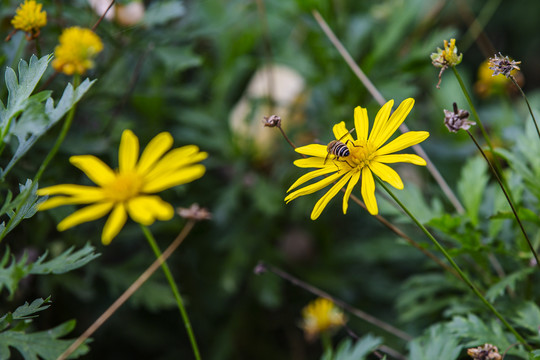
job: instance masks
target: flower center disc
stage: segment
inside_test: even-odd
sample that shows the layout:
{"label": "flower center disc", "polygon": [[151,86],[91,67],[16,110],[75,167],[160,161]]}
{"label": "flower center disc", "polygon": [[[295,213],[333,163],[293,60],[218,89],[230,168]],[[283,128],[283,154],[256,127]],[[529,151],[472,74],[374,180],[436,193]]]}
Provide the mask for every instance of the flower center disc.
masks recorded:
{"label": "flower center disc", "polygon": [[350,154],[350,158],[353,164],[357,165],[361,168],[369,164],[374,157],[376,149],[373,148],[372,144],[364,140],[354,140],[354,146],[352,145],[349,146]]}
{"label": "flower center disc", "polygon": [[114,201],[119,202],[126,201],[135,197],[140,194],[143,182],[139,175],[135,173],[123,173],[117,175],[115,180],[103,187],[106,193],[107,198]]}

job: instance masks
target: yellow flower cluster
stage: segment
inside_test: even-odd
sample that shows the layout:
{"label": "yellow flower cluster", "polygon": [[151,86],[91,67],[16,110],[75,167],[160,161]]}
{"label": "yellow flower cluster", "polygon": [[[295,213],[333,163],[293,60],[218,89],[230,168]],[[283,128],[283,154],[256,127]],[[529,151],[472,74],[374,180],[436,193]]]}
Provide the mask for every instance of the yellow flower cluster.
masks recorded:
{"label": "yellow flower cluster", "polygon": [[436,53],[432,53],[431,56],[432,62],[434,66],[444,68],[458,65],[462,60],[463,54],[458,54],[458,50],[455,44],[456,40],[451,38],[450,42],[444,39],[444,50],[438,48]]}
{"label": "yellow flower cluster", "polygon": [[346,323],[346,318],[343,312],[339,308],[335,306],[333,302],[324,298],[318,298],[307,305],[303,310],[302,314],[303,316],[302,327],[308,340],[313,340],[318,337],[319,334],[337,329]]}
{"label": "yellow flower cluster", "polygon": [[60,44],[54,50],[55,59],[52,64],[55,70],[65,73],[66,75],[83,74],[94,66],[93,58],[104,48],[100,38],[92,30],[78,27],[72,27],[64,30],[59,39]]}
{"label": "yellow flower cluster", "polygon": [[47,23],[46,11],[42,11],[42,4],[37,3],[35,0],[25,0],[25,2],[18,7],[16,11],[16,14],[12,20],[11,23],[15,29],[24,31],[28,34],[27,37],[29,40],[37,37],[40,32],[40,28],[44,27]]}

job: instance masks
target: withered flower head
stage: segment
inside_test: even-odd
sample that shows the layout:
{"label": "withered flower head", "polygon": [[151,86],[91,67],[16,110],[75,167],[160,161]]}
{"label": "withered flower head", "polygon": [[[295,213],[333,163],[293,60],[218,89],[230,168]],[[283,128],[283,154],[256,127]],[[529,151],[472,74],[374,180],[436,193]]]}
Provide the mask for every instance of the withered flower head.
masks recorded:
{"label": "withered flower head", "polygon": [[280,127],[281,125],[281,119],[279,116],[275,115],[272,115],[269,117],[264,116],[263,123],[265,127]]}
{"label": "withered flower head", "polygon": [[438,89],[440,84],[443,72],[449,67],[457,66],[462,60],[463,54],[458,54],[458,50],[455,44],[456,40],[451,38],[450,42],[444,39],[444,50],[437,47],[437,52],[431,54],[432,64],[436,67],[441,68],[439,75],[439,81],[437,85]]}
{"label": "withered flower head", "polygon": [[454,112],[444,109],[445,116],[444,123],[448,129],[448,130],[452,132],[456,132],[461,129],[468,130],[472,125],[476,125],[476,123],[468,120],[469,116],[469,112],[465,110],[457,108],[457,104],[453,103]]}
{"label": "withered flower head", "polygon": [[207,209],[203,208],[201,208],[197,203],[193,203],[189,208],[177,208],[177,212],[180,216],[184,218],[198,221],[203,220],[207,220],[211,219],[211,214]]}
{"label": "withered flower head", "polygon": [[470,348],[467,350],[467,354],[472,357],[473,360],[502,360],[502,356],[500,355],[497,347],[493,345],[489,344],[485,344],[484,346],[480,346],[475,348]]}
{"label": "withered flower head", "polygon": [[494,57],[489,59],[489,69],[493,70],[493,76],[500,74],[502,74],[509,79],[512,75],[512,71],[521,69],[516,65],[521,64],[521,61],[516,61],[512,60],[507,56],[503,56],[500,52],[498,56],[496,53]]}

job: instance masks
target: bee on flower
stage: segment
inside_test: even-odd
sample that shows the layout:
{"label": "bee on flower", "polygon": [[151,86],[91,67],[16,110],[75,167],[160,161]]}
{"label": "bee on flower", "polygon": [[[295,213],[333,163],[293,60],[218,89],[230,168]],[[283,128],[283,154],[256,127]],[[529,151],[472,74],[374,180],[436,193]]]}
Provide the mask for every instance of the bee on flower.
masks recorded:
{"label": "bee on flower", "polygon": [[[343,121],[333,126],[334,137],[347,146],[348,155],[331,162],[324,161],[328,155],[327,145],[313,144],[297,148],[298,153],[310,156],[293,162],[297,167],[317,169],[300,177],[286,192],[290,192],[285,199],[287,203],[299,197],[313,193],[335,183],[326,194],[321,197],[315,205],[311,215],[312,220],[317,219],[330,201],[346,185],[346,189],[343,199],[343,214],[347,212],[349,198],[356,184],[361,180],[361,193],[368,211],[373,215],[378,214],[378,207],[375,195],[375,183],[373,174],[398,189],[403,189],[404,185],[398,173],[385,164],[402,162],[425,166],[427,162],[418,155],[410,154],[395,154],[395,153],[425,140],[430,134],[425,131],[410,131],[385,144],[404,121],[414,105],[414,100],[410,98],[403,101],[390,116],[394,101],[390,100],[381,108],[376,117],[370,133],[367,109],[357,106],[354,111],[354,121],[357,137],[356,141],[347,129]],[[306,186],[296,189],[307,182],[322,176],[326,176],[321,180]]]}
{"label": "bee on flower", "polygon": [[94,63],[93,59],[103,50],[103,44],[99,36],[89,29],[77,27],[71,27],[63,30],[59,38],[59,44],[55,49],[54,54],[55,58],[52,64],[53,68],[57,71],[69,75],[77,74],[82,75],[88,70],[94,68]]}
{"label": "bee on flower", "polygon": [[311,302],[303,309],[301,326],[304,331],[306,339],[309,341],[316,339],[320,334],[334,331],[345,325],[347,320],[342,310],[335,306],[333,302],[324,298],[318,298]]}
{"label": "bee on flower", "polygon": [[[41,28],[47,25],[47,15],[45,11],[42,11],[42,4],[38,3],[34,0],[25,0],[17,9],[14,17],[11,22],[12,26],[14,27],[15,31],[20,30],[25,32],[27,40],[31,40],[35,39],[39,36]],[[13,31],[6,40],[9,40],[14,33]]]}

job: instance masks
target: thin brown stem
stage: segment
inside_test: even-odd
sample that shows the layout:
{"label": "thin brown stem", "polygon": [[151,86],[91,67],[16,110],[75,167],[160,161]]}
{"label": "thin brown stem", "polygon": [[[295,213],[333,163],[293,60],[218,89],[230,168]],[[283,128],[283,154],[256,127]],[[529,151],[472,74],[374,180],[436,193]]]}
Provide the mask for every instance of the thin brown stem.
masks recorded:
{"label": "thin brown stem", "polygon": [[[331,42],[336,48],[347,64],[375,99],[382,107],[387,101],[355,62],[352,57],[335,35],[318,11],[314,10],[313,15],[319,25]],[[415,152],[425,160],[427,164],[426,167],[440,187],[443,192],[455,208],[458,213],[463,214],[465,210],[434,164],[421,146],[417,144],[412,146]],[[408,132],[409,128],[403,123],[399,128],[402,133]]]}
{"label": "thin brown stem", "polygon": [[163,252],[162,256],[155,260],[123,294],[73,343],[59,356],[57,360],[64,360],[78,348],[87,339],[107,321],[140,287],[171,255],[185,239],[195,224],[195,220],[188,220],[188,221],[180,233],[167,249]]}
{"label": "thin brown stem", "polygon": [[112,0],[110,4],[102,15],[94,25],[91,29],[93,31],[97,30],[96,29],[100,24],[105,17],[108,12],[112,7],[115,3],[115,0]]}
{"label": "thin brown stem", "polygon": [[[373,216],[381,223],[390,229],[394,233],[402,238],[408,243],[420,251],[425,255],[431,259],[440,266],[440,267],[454,275],[457,279],[461,279],[457,272],[452,268],[443,262],[436,256],[432,253],[423,247],[386,219],[380,215]],[[290,140],[282,128],[280,124],[275,126],[278,127],[282,134],[284,138],[294,150],[297,146]],[[349,198],[366,210],[368,209],[363,202],[357,197],[352,193]],[[340,191],[344,192],[346,191],[343,187]],[[304,158],[307,157],[303,154],[299,154]]]}
{"label": "thin brown stem", "polygon": [[537,253],[529,238],[519,217],[516,209],[503,183],[496,170],[470,131],[466,130],[469,135],[482,155],[489,166],[493,174],[504,194],[510,206],[516,220],[530,249],[534,256],[536,261],[536,265],[540,268],[540,261],[538,257]]}
{"label": "thin brown stem", "polygon": [[410,335],[379,319],[360,310],[337,298],[332,296],[318,288],[303,281],[278,268],[260,261],[254,270],[257,275],[267,271],[271,272],[285,280],[319,297],[325,298],[333,302],[345,310],[359,318],[388,332],[399,338],[409,342],[413,339]]}

